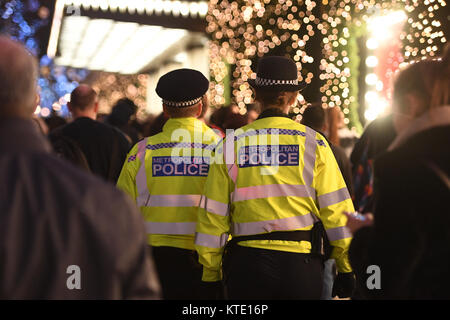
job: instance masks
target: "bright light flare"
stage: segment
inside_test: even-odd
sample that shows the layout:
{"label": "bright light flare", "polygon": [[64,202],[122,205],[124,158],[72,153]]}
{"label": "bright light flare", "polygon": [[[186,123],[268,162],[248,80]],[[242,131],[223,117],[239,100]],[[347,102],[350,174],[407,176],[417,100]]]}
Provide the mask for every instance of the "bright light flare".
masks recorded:
{"label": "bright light flare", "polygon": [[392,37],[399,24],[404,23],[407,19],[407,14],[403,11],[392,11],[384,15],[375,16],[370,18],[368,24],[368,28],[372,36],[378,40],[382,40],[386,41],[388,39]]}
{"label": "bright light flare", "polygon": [[387,109],[388,109],[389,103],[385,98],[381,96],[377,93],[373,91],[369,91],[365,93],[366,106],[366,110],[364,114],[365,118],[369,121],[373,121],[374,120],[381,115],[384,114]]}
{"label": "bright light flare", "polygon": [[366,47],[371,50],[374,50],[378,48],[378,43],[377,39],[373,38],[369,38],[366,42]]}
{"label": "bright light flare", "polygon": [[378,81],[378,77],[374,73],[370,73],[366,75],[365,80],[366,84],[371,85],[376,85],[377,81]]}
{"label": "bright light flare", "polygon": [[367,66],[371,68],[373,68],[377,66],[378,64],[378,59],[377,57],[372,55],[373,56],[368,56],[365,61]]}
{"label": "bright light flare", "polygon": [[378,94],[376,92],[372,91],[368,91],[367,93],[366,91],[365,98],[366,102],[371,103],[369,102],[374,101],[378,99]]}
{"label": "bright light flare", "polygon": [[51,110],[48,108],[44,108],[46,107],[42,108],[40,113],[42,117],[47,117],[51,114]]}

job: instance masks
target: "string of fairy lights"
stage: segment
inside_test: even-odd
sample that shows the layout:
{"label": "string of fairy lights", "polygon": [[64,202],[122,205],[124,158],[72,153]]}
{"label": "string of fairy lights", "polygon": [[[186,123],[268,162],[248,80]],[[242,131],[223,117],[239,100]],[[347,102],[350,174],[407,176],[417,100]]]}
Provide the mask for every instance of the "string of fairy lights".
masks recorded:
{"label": "string of fairy lights", "polygon": [[[399,36],[402,44],[401,53],[401,63],[407,63],[420,57],[434,57],[447,41],[443,27],[437,16],[437,12],[446,9],[446,0],[394,0],[390,1],[368,0],[324,0],[320,1],[306,0],[211,0],[207,17],[207,31],[211,37],[211,75],[214,80],[211,85],[212,104],[219,105],[226,103],[227,84],[226,80],[229,75],[231,79],[231,100],[238,106],[241,113],[246,113],[245,105],[252,102],[252,92],[247,82],[248,78],[255,78],[256,66],[252,64],[261,56],[275,52],[288,55],[296,61],[299,69],[299,79],[309,83],[317,76],[321,81],[322,104],[324,108],[340,107],[344,114],[344,121],[349,127],[361,129],[357,110],[359,102],[356,78],[358,74],[359,60],[355,38],[367,31],[369,23],[374,16],[382,16],[396,10],[402,10],[406,15],[403,29]],[[313,57],[307,54],[310,50],[309,40],[316,34],[321,36],[322,57]],[[319,63],[319,74],[314,74],[311,70],[312,63]],[[390,67],[390,77],[399,66]],[[390,59],[398,65],[398,59]],[[375,60],[371,59],[368,63],[373,64]],[[296,108],[295,113],[301,112]]]}
{"label": "string of fairy lights", "polygon": [[[441,23],[436,17],[436,11],[447,6],[446,2],[443,0],[425,0],[423,2],[426,7],[417,13],[417,19],[411,17],[407,20],[410,25],[413,32],[409,33],[403,32],[401,35],[401,39],[406,41],[404,54],[407,60],[413,59],[418,56],[435,56],[439,45],[447,42]],[[421,2],[417,0],[413,1],[413,5],[408,5],[404,7],[408,14],[412,14],[417,6]],[[422,46],[426,43],[426,47]]]}
{"label": "string of fairy lights", "polygon": [[304,66],[313,62],[314,58],[308,55],[305,48],[309,39],[313,36],[315,31],[310,23],[318,19],[313,15],[312,11],[316,5],[315,1],[305,0],[306,11],[302,11],[292,0],[281,0],[274,4],[270,0],[228,1],[211,0],[207,19],[207,31],[213,38],[211,46],[211,74],[216,83],[211,85],[211,93],[215,104],[225,104],[224,88],[221,82],[227,75],[227,65],[233,65],[232,80],[232,93],[234,100],[241,112],[245,114],[245,105],[252,102],[251,90],[246,80],[256,77],[252,67],[252,58],[262,56],[277,47],[286,46],[296,62],[299,69],[299,79],[310,83],[314,75]]}

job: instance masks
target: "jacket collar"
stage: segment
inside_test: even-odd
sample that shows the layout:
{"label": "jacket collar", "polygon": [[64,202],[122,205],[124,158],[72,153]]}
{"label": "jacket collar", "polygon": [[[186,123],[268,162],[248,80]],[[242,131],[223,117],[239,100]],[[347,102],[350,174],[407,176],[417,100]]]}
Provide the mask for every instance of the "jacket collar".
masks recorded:
{"label": "jacket collar", "polygon": [[7,153],[14,152],[14,153],[37,152],[51,152],[51,146],[44,135],[39,131],[36,123],[32,119],[12,118],[0,120],[0,150]]}
{"label": "jacket collar", "polygon": [[281,111],[280,109],[276,108],[270,108],[261,112],[261,113],[257,119],[257,120],[270,117],[283,117],[288,118],[290,119],[289,115],[286,114]]}
{"label": "jacket collar", "polygon": [[191,117],[187,117],[187,118],[169,118],[163,127],[163,132],[173,132],[174,130],[182,128],[187,129],[202,128],[203,130],[204,123],[201,121],[195,118]]}
{"label": "jacket collar", "polygon": [[389,147],[388,150],[392,150],[397,148],[406,142],[410,138],[417,133],[421,132],[437,127],[442,126],[446,126],[450,125],[450,106],[444,106],[442,107],[434,108],[428,111],[424,114],[418,118],[413,121],[404,131],[399,134]]}

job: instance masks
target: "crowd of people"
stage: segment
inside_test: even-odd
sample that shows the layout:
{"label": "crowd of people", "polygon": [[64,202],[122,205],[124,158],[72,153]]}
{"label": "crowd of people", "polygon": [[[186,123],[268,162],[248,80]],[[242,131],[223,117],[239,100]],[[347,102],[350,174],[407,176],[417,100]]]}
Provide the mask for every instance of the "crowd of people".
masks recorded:
{"label": "crowd of people", "polygon": [[[399,71],[393,85],[392,114],[369,123],[356,143],[339,143],[338,108],[323,108],[322,103],[312,103],[304,110],[300,124],[288,115],[306,84],[298,80],[297,65],[288,57],[266,56],[259,60],[255,79],[248,80],[256,98],[243,116],[232,106],[212,109],[208,100],[209,80],[194,69],[178,69],[161,76],[155,90],[162,100],[163,112],[143,123],[136,119],[137,107],[130,99],[119,99],[108,115],[98,114],[97,92],[83,83],[71,93],[68,107],[72,117],[69,121],[54,114],[45,119],[35,117],[37,67],[35,58],[19,43],[1,35],[0,42],[0,157],[2,176],[0,187],[0,299],[246,299],[250,300],[351,298],[356,299],[449,299],[447,273],[450,267],[448,198],[450,194],[450,148],[450,50],[444,50],[442,58],[420,60]],[[381,269],[381,284],[375,288],[367,286],[370,265]],[[74,279],[70,270],[81,270]]]}

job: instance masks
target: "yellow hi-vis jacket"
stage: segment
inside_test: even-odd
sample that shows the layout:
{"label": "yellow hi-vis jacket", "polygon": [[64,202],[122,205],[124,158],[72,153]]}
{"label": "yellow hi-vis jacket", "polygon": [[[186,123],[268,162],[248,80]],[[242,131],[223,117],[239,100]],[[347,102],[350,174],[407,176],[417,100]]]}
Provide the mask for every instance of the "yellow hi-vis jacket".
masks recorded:
{"label": "yellow hi-vis jacket", "polygon": [[[228,135],[217,147],[215,152],[216,160],[211,166],[205,186],[203,199],[199,209],[195,245],[200,262],[203,266],[203,281],[217,281],[221,279],[221,262],[223,250],[229,236],[238,236],[269,233],[275,231],[311,230],[318,218],[322,221],[333,249],[331,258],[335,258],[338,272],[352,272],[348,259],[348,250],[351,240],[351,235],[346,228],[346,218],[343,211],[353,212],[354,208],[345,183],[333,154],[326,140],[319,134],[310,128],[283,117],[266,117],[258,120]],[[238,243],[243,246],[300,253],[310,253],[312,243],[305,241],[252,240]]]}
{"label": "yellow hi-vis jacket", "polygon": [[123,190],[134,199],[142,214],[145,221],[148,237],[148,243],[153,246],[167,246],[194,250],[194,238],[197,219],[197,212],[209,167],[209,161],[213,155],[213,151],[220,138],[208,127],[202,122],[194,118],[174,118],[168,120],[161,133],[142,140],[132,148],[128,155],[118,180],[117,187]]}

